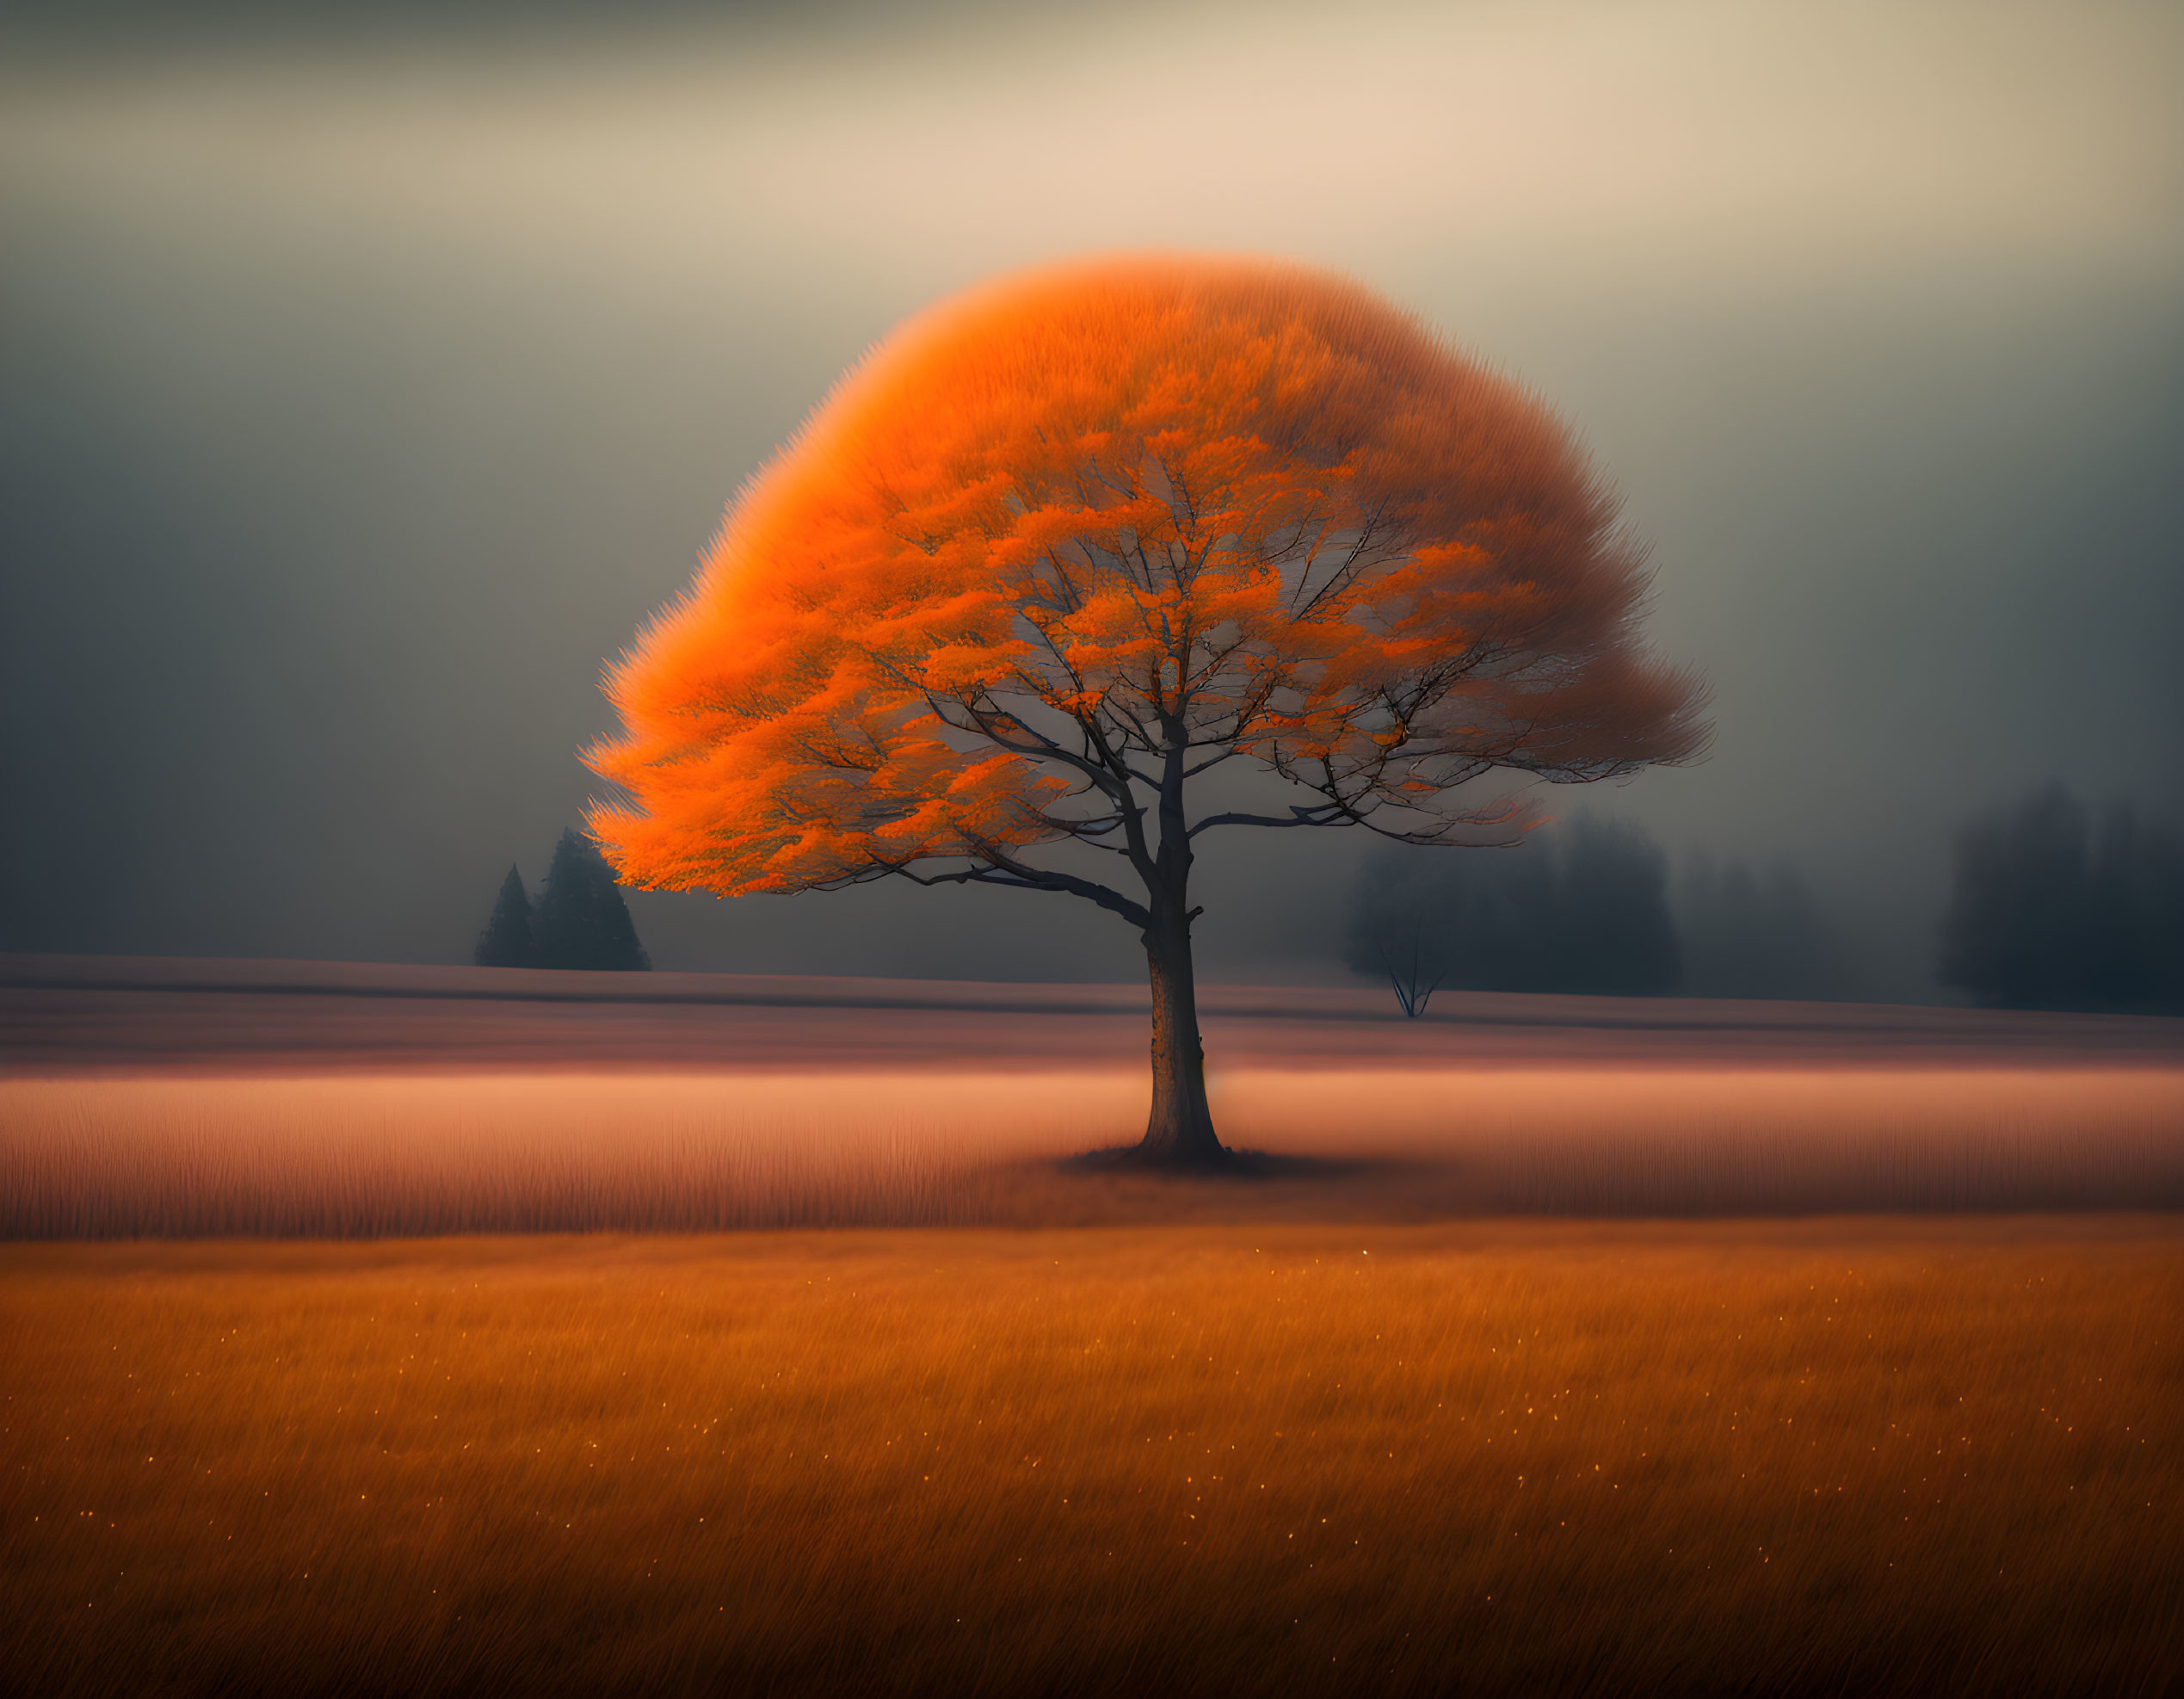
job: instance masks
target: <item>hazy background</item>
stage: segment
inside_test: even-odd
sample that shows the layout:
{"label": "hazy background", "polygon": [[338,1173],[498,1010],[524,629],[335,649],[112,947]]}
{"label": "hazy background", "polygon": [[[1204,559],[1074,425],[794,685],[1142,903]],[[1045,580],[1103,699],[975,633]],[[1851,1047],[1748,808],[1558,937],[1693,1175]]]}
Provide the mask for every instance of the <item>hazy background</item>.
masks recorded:
{"label": "hazy background", "polygon": [[[15,6],[0,41],[1,948],[465,961],[510,859],[534,879],[592,787],[572,752],[607,726],[597,670],[688,578],[725,500],[863,349],[915,307],[993,270],[1079,250],[1144,245],[1264,250],[1347,269],[1538,387],[1581,428],[1654,546],[1658,645],[1711,677],[1720,732],[1704,765],[1552,798],[1643,825],[1672,856],[1801,874],[1862,994],[1926,998],[1955,825],[2046,778],[2171,811],[2184,799],[2184,13],[2167,3],[1755,4],[1627,5],[639,7],[599,26],[578,9],[388,7]],[[1064,899],[899,887],[790,899],[632,898],[639,932],[661,967],[1106,979],[1141,971],[1126,928]],[[1213,979],[1336,979],[1354,837],[1233,833],[1204,868],[1206,973]]]}

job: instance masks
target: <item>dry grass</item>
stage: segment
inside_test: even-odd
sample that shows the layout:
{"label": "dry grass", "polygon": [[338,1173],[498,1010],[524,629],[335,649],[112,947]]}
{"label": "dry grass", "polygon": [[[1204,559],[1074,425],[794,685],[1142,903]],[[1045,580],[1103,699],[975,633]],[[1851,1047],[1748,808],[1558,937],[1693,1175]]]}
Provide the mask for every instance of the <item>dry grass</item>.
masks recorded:
{"label": "dry grass", "polygon": [[[2095,1066],[1325,1066],[1226,1070],[1216,1108],[1231,1143],[1334,1160],[1251,1183],[1064,1171],[1054,1158],[1131,1136],[1146,1089],[1135,1065],[639,1073],[479,1072],[0,1079],[0,1238],[198,1236],[196,1243],[0,1244],[0,1689],[43,1694],[1139,1693],[2161,1693],[2184,1677],[2184,1224],[2116,1208],[2184,1206],[2184,1071],[2155,1062]],[[1494,1214],[1703,1214],[2096,1206],[2108,1213],[1555,1225]],[[405,1234],[575,1229],[589,1237],[401,1239]],[[678,1239],[682,1229],[852,1227]]]}
{"label": "dry grass", "polygon": [[40,1694],[811,1692],[2162,1693],[2184,1674],[2184,1235],[2172,1218],[2087,1217],[1743,1225],[1212,1225],[1067,1231],[0,1247],[6,1412],[0,1443],[0,1667],[11,1690]]}
{"label": "dry grass", "polygon": [[959,1220],[977,1210],[989,1170],[1031,1156],[1082,1149],[1110,1135],[1143,1087],[1112,1072],[1097,1075],[908,1074],[647,1076],[532,1074],[321,1076],[286,1078],[0,1081],[0,1238],[250,1233],[355,1236],[497,1231],[671,1230]]}
{"label": "dry grass", "polygon": [[[1145,1079],[1138,1068],[1054,1072],[349,1075],[282,1078],[0,1080],[0,1238],[238,1234],[393,1235],[481,1231],[694,1230],[759,1226],[1080,1222],[1238,1211],[1217,1194],[1055,1176],[1053,1158],[1132,1137],[1144,1115]],[[1364,1164],[1293,1200],[1305,1213],[1406,1216],[1488,1212],[1628,1214],[2184,1205],[2184,1069],[1568,1067],[1553,1069],[1231,1071],[1215,1082],[1216,1112],[1231,1144]],[[1285,1209],[1278,1187],[1241,1206],[1254,1217]]]}

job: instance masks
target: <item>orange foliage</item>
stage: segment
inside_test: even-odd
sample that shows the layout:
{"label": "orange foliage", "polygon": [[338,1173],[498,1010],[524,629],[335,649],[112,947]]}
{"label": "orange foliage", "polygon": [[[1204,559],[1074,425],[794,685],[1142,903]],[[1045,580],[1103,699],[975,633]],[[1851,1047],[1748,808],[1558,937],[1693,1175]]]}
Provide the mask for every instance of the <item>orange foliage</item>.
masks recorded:
{"label": "orange foliage", "polygon": [[634,801],[595,808],[591,823],[626,882],[655,887],[794,893],[965,858],[973,876],[1094,894],[1137,920],[1144,911],[1101,887],[1030,868],[1018,850],[1070,837],[1127,856],[1152,886],[1153,849],[1183,827],[1182,782],[1213,763],[1243,756],[1315,794],[1282,815],[1218,814],[1192,825],[1360,824],[1425,843],[1516,812],[1457,792],[1496,767],[1569,782],[1689,756],[1704,738],[1694,682],[1648,659],[1633,636],[1645,578],[1607,487],[1547,409],[1354,282],[1271,262],[1176,258],[1084,262],[985,286],[910,322],[853,373],[736,503],[691,592],[659,615],[608,681],[626,728],[586,757]]}

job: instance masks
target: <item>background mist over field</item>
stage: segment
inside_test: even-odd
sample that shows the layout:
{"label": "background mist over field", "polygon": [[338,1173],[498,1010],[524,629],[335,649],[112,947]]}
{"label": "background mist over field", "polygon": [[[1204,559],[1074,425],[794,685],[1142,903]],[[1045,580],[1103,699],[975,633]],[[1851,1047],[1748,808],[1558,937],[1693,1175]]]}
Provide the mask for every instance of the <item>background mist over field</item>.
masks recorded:
{"label": "background mist over field", "polygon": [[[2173,813],[2184,801],[2184,19],[2164,4],[1718,4],[1285,7],[640,6],[604,28],[575,9],[194,6],[15,7],[0,40],[0,948],[464,961],[511,858],[532,878],[595,784],[572,753],[608,726],[596,671],[688,578],[725,501],[859,354],[906,313],[993,270],[1092,249],[1157,245],[1265,250],[1349,270],[1538,388],[1580,428],[1653,547],[1657,644],[1712,681],[1719,737],[1706,763],[1547,799],[1645,828],[1687,885],[1740,862],[1762,884],[1787,864],[1828,924],[1845,991],[1926,997],[1958,823],[2046,779]],[[1058,898],[902,887],[787,899],[634,897],[639,930],[661,967],[1129,979],[1142,964],[1126,928]],[[1203,864],[1205,972],[1215,979],[1338,977],[1357,836],[1241,833]]]}

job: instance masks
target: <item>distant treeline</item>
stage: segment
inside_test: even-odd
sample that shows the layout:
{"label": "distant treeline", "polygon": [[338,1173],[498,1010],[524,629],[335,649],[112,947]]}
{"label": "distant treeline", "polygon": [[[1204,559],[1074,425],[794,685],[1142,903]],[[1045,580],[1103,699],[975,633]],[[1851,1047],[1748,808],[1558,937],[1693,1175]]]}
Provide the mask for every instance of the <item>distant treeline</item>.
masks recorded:
{"label": "distant treeline", "polygon": [[565,829],[556,846],[540,894],[534,905],[517,868],[512,864],[473,955],[478,966],[640,972],[651,967],[611,868],[591,840]]}
{"label": "distant treeline", "polygon": [[1794,870],[1781,865],[1757,874],[1741,863],[1694,857],[1672,893],[1668,856],[1642,830],[1628,824],[1581,818],[1508,848],[1442,850],[1390,848],[1369,856],[1355,892],[1347,960],[1356,972],[1392,978],[1406,1003],[1436,988],[1601,994],[1826,998],[1847,995],[1847,978],[1814,900]]}
{"label": "distant treeline", "polygon": [[[1626,995],[1831,998],[1855,993],[1829,921],[1794,869],[1780,863],[1763,872],[1696,855],[1672,883],[1668,856],[1638,826],[1580,818],[1505,849],[1441,851],[1387,848],[1368,857],[1354,894],[1346,960],[1355,971],[1391,979],[1406,1008],[1416,1009],[1434,988]],[[1962,828],[1956,840],[1953,892],[1940,929],[1936,981],[1990,1006],[2155,1012],[2184,1010],[2184,832],[2118,802],[2099,819],[2061,786],[2051,786]]]}
{"label": "distant treeline", "polygon": [[1994,1006],[2184,1012],[2184,835],[2171,823],[2145,819],[2128,801],[2112,804],[2095,824],[2088,806],[2056,783],[1965,826],[1956,837],[1953,892],[1941,926],[1939,976],[1943,984]]}

